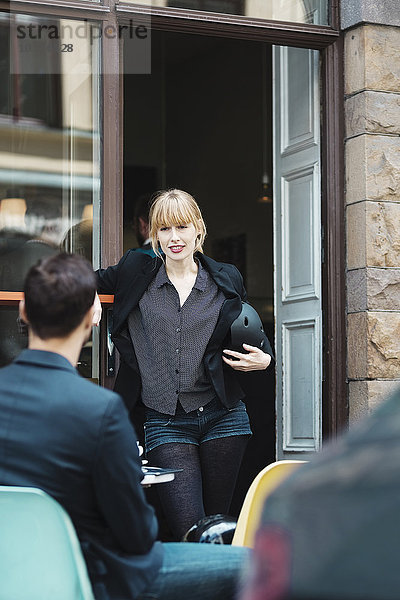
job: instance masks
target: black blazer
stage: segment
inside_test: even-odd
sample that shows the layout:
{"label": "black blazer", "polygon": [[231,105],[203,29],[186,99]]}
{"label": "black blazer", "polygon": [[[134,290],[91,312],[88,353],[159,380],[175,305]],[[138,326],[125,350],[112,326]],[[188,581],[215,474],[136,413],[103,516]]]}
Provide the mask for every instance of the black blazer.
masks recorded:
{"label": "black blazer", "polygon": [[82,378],[65,358],[58,354],[36,350],[24,350],[12,364],[0,370],[0,484],[6,485],[39,487],[60,502],[69,514],[75,526],[87,564],[95,595],[98,600],[134,600],[154,578],[162,562],[163,547],[156,539],[158,527],[153,510],[146,501],[140,482],[142,478],[141,465],[131,423],[122,399],[112,391],[101,388]]}
{"label": "black blazer", "polygon": [[[162,260],[130,249],[116,265],[97,271],[99,293],[114,294],[114,310],[112,338],[121,355],[121,365],[116,379],[115,388],[123,397],[128,407],[132,408],[140,397],[141,382],[137,360],[128,330],[127,321],[129,314],[136,306],[162,264]],[[205,367],[216,395],[226,408],[233,408],[245,395],[239,384],[234,370],[222,361],[222,349],[232,323],[240,314],[242,302],[247,297],[241,274],[234,265],[217,262],[201,253],[197,253],[196,257],[211,276],[226,298],[221,310],[216,326],[207,346],[204,356]],[[266,337],[264,350],[272,356],[272,349]]]}

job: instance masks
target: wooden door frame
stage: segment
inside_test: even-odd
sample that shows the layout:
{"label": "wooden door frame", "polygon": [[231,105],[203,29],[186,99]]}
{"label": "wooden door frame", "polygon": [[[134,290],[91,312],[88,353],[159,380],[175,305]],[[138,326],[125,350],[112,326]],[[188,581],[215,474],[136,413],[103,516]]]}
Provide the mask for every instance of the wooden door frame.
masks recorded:
{"label": "wooden door frame", "polygon": [[[12,9],[19,12],[102,21],[115,27],[134,15],[150,15],[153,29],[250,40],[319,50],[321,58],[321,89],[322,115],[321,132],[323,259],[322,263],[324,332],[323,337],[323,434],[325,439],[333,437],[348,424],[348,409],[346,379],[345,275],[344,178],[344,147],[343,40],[339,30],[339,0],[330,0],[330,26],[321,26],[262,20],[236,16],[179,9],[141,7],[137,5],[113,0],[79,2],[75,0],[13,0]],[[102,171],[103,175],[102,198],[101,258],[103,267],[115,263],[122,254],[123,189],[122,180],[123,152],[123,103],[121,46],[117,37],[112,45],[107,39],[107,52],[102,52],[103,141],[102,150]],[[10,11],[10,2],[0,1],[0,10]],[[11,299],[3,297],[0,291],[0,303],[9,304]]]}
{"label": "wooden door frame", "polygon": [[322,209],[323,251],[322,269],[323,295],[323,370],[322,431],[324,440],[334,437],[348,425],[348,409],[346,377],[345,269],[344,183],[343,56],[343,40],[339,30],[339,0],[333,0],[330,6],[330,17],[331,27],[274,22],[265,22],[260,25],[260,20],[224,15],[207,15],[194,11],[162,8],[154,9],[124,4],[116,4],[117,20],[123,24],[134,14],[151,16],[152,29],[264,42],[319,50],[321,59],[321,104],[322,108],[321,139],[322,187],[321,194]]}

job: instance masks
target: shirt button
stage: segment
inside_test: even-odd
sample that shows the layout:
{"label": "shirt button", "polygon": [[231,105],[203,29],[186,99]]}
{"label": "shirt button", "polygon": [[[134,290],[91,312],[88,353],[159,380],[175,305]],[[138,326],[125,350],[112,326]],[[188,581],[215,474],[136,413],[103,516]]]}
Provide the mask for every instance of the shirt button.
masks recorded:
{"label": "shirt button", "polygon": [[179,349],[176,349],[176,353],[179,353]]}
{"label": "shirt button", "polygon": [[201,412],[204,410],[202,406],[201,407],[200,406],[198,410]]}
{"label": "shirt button", "polygon": [[181,330],[182,329],[178,327],[177,329],[176,327],[176,332],[180,332]]}

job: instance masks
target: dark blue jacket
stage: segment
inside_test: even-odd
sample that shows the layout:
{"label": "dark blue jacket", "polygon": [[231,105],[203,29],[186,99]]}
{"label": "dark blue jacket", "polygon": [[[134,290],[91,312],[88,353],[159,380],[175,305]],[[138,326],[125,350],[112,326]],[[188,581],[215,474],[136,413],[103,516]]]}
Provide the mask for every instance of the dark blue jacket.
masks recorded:
{"label": "dark blue jacket", "polygon": [[[141,382],[137,360],[128,330],[127,321],[129,314],[136,306],[163,262],[158,257],[154,258],[130,249],[121,259],[117,265],[98,270],[98,293],[114,294],[114,310],[112,338],[121,355],[121,364],[114,387],[123,397],[129,409],[133,407],[140,396]],[[234,370],[222,361],[222,350],[231,325],[241,312],[242,302],[247,297],[241,274],[234,265],[218,262],[198,252],[196,257],[210,274],[215,283],[224,294],[226,298],[221,310],[216,326],[207,346],[204,357],[205,368],[217,396],[225,407],[234,408],[245,395],[240,386]],[[272,355],[272,350],[266,337],[264,350]]]}
{"label": "dark blue jacket", "polygon": [[155,541],[158,527],[153,509],[146,502],[141,485],[142,474],[135,436],[122,399],[115,393],[97,386],[82,378],[65,358],[58,354],[36,350],[25,350],[12,364],[0,370],[0,485],[37,486],[61,503],[72,519],[82,546],[95,594],[98,599],[126,600],[135,598],[155,576],[162,562],[162,545]]}

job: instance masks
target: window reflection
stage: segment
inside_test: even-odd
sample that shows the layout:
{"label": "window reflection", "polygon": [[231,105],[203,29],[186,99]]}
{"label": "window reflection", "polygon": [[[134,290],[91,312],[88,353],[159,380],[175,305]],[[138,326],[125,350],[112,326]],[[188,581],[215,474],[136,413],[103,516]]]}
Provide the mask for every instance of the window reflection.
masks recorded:
{"label": "window reflection", "polygon": [[[40,259],[62,250],[81,254],[98,266],[99,248],[100,143],[99,124],[99,36],[92,33],[97,26],[88,22],[48,19],[29,15],[0,13],[0,291],[21,291],[27,270]],[[26,339],[18,333],[15,309],[0,307],[0,363],[9,362],[26,343]],[[96,344],[90,342],[81,365],[86,376],[97,377],[97,367],[93,361],[93,353],[97,352]],[[81,29],[74,39],[71,51],[63,52],[71,40],[51,39],[48,32],[76,31],[78,25]]]}
{"label": "window reflection", "polygon": [[93,226],[93,204],[86,204],[83,208],[81,218],[81,220],[70,228],[67,232],[63,242],[63,249],[67,252],[73,252],[85,256],[88,260],[92,261],[92,248]]}
{"label": "window reflection", "polygon": [[6,365],[11,361],[19,354],[21,350],[27,346],[27,334],[21,330],[18,321],[18,309],[9,307],[1,307],[0,314],[0,330],[1,334],[0,349],[0,368]]}
{"label": "window reflection", "polygon": [[198,10],[222,13],[235,14],[241,15],[245,14],[245,0],[169,0],[165,5],[172,7]]}
{"label": "window reflection", "polygon": [[[164,7],[220,13],[245,16],[254,18],[323,25],[328,24],[328,0],[134,0],[138,4],[155,7]],[[121,0],[129,2],[133,0]]]}
{"label": "window reflection", "polygon": [[[98,257],[98,226],[100,177],[99,172],[98,39],[90,34],[93,26],[87,22],[47,19],[24,15],[7,15],[3,13],[0,17],[0,77],[7,85],[1,86],[0,103],[0,290],[20,291],[27,268],[41,256],[61,249],[82,254],[90,260]],[[78,26],[82,27],[73,40],[73,52],[62,52],[63,39],[52,40],[48,32],[76,31]],[[94,220],[96,229],[95,249],[92,242]],[[10,269],[10,257],[16,260]]]}
{"label": "window reflection", "polygon": [[32,204],[27,214],[27,202],[23,197],[4,197],[0,202],[0,289],[14,291],[22,290],[25,276],[31,265],[35,264],[39,259],[50,255],[58,251],[57,245],[52,240],[50,221],[44,215],[40,205]]}

